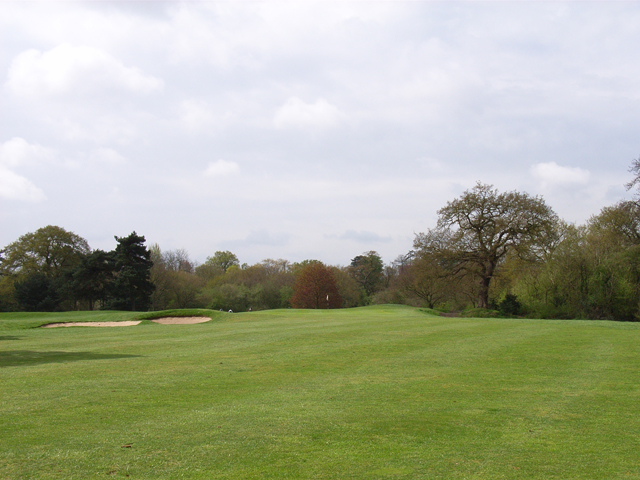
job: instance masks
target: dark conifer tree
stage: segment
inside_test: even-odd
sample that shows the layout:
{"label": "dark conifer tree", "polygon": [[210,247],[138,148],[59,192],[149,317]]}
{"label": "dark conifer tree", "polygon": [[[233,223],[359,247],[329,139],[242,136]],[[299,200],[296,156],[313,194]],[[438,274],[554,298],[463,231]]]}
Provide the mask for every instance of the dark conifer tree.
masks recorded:
{"label": "dark conifer tree", "polygon": [[112,292],[114,279],[115,265],[115,251],[105,252],[98,249],[83,258],[81,262],[75,269],[70,280],[70,284],[73,296],[77,300],[86,302],[86,308],[93,310],[96,306],[103,309]]}
{"label": "dark conifer tree", "polygon": [[145,247],[145,237],[137,235],[135,231],[126,237],[115,237],[118,244],[115,250],[115,266],[113,288],[112,293],[113,297],[110,303],[111,308],[124,310],[139,311],[148,309],[150,302],[150,297],[155,287],[150,280],[150,272],[153,264],[149,250]]}

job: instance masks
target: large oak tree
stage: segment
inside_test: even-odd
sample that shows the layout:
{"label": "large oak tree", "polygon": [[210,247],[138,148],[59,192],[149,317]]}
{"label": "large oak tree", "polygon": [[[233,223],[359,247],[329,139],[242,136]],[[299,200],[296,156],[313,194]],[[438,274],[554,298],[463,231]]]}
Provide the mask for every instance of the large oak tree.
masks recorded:
{"label": "large oak tree", "polygon": [[509,252],[524,257],[534,257],[548,245],[554,236],[557,216],[541,197],[535,197],[516,191],[500,193],[490,185],[478,183],[473,189],[464,192],[461,197],[450,202],[437,212],[439,216],[436,228],[425,233],[417,234],[413,246],[426,254],[436,255],[451,275],[469,275],[477,279],[477,307],[487,309],[489,302],[489,288],[499,266]]}

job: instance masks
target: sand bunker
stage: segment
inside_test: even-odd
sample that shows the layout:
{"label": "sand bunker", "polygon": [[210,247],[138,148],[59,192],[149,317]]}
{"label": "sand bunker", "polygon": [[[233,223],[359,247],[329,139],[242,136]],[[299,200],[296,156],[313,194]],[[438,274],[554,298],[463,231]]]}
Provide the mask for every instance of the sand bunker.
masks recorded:
{"label": "sand bunker", "polygon": [[[121,321],[117,322],[76,322],[54,323],[41,326],[44,328],[67,327],[74,327],[78,326],[85,327],[111,327],[132,326],[137,325],[142,321]],[[165,317],[152,320],[151,321],[155,323],[167,325],[172,324],[195,324],[207,322],[211,320],[209,317]]]}
{"label": "sand bunker", "polygon": [[81,326],[94,327],[108,327],[131,326],[138,325],[141,321],[121,321],[119,322],[77,322],[55,323],[45,325],[41,326],[44,328],[67,327]]}
{"label": "sand bunker", "polygon": [[163,324],[167,325],[168,324],[193,324],[204,323],[212,320],[208,317],[166,317],[150,320],[155,323]]}

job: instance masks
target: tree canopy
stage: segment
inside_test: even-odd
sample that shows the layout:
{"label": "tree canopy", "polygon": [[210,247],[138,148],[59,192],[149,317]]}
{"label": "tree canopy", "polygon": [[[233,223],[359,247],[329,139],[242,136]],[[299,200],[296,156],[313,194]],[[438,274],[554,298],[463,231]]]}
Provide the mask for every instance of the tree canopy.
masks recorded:
{"label": "tree canopy", "polygon": [[558,220],[556,215],[541,197],[534,197],[516,191],[500,193],[490,185],[478,183],[473,189],[465,191],[461,197],[450,202],[437,212],[439,216],[436,229],[416,236],[414,246],[418,251],[439,256],[452,275],[469,275],[476,278],[478,283],[477,304],[478,308],[487,308],[489,304],[489,288],[500,262],[511,252],[524,256],[535,256],[538,251],[548,245],[555,234],[555,226]]}
{"label": "tree canopy", "polygon": [[372,295],[379,287],[383,277],[383,270],[384,264],[379,254],[375,251],[369,251],[357,256],[352,259],[350,266],[350,270],[353,276],[367,295]]}
{"label": "tree canopy", "polygon": [[70,277],[73,271],[91,251],[87,241],[81,237],[60,227],[50,225],[24,235],[4,248],[0,256],[0,308],[11,306],[34,311],[57,310],[62,304],[66,308],[74,308],[73,297],[66,277]]}
{"label": "tree canopy", "polygon": [[150,272],[153,265],[150,254],[145,245],[145,237],[137,235],[135,231],[126,237],[115,237],[118,244],[115,250],[115,278],[113,286],[113,292],[112,307],[116,309],[131,310],[145,310],[148,306],[154,287],[150,280]]}
{"label": "tree canopy", "polygon": [[295,281],[293,295],[290,300],[291,304],[294,308],[305,308],[316,309],[339,308],[342,306],[342,299],[339,294],[335,278],[332,270],[321,263],[314,262],[307,265],[300,270]]}
{"label": "tree canopy", "polygon": [[105,252],[101,250],[96,250],[89,254],[83,257],[80,263],[74,270],[72,274],[71,289],[76,299],[81,300],[86,302],[89,310],[93,310],[96,303],[99,303],[100,307],[104,308],[112,292],[112,284],[114,279],[115,261],[115,257],[114,252]]}
{"label": "tree canopy", "polygon": [[39,274],[49,277],[55,277],[61,275],[65,269],[70,269],[79,264],[83,256],[89,254],[91,250],[86,240],[72,232],[67,231],[60,227],[50,225],[39,229],[34,232],[23,235],[16,241],[5,247],[2,253],[2,261],[0,265],[0,272],[5,275],[20,275]]}

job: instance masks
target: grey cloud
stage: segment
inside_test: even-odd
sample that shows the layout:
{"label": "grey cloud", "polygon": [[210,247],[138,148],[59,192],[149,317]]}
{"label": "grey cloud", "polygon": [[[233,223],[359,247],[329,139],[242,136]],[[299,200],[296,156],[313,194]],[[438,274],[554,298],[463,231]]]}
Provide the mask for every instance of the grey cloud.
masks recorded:
{"label": "grey cloud", "polygon": [[224,241],[223,244],[232,248],[235,247],[246,247],[257,246],[282,247],[286,246],[290,241],[291,235],[282,233],[276,233],[274,234],[266,230],[256,230],[258,231],[253,231],[243,239],[239,240],[232,240]]}

